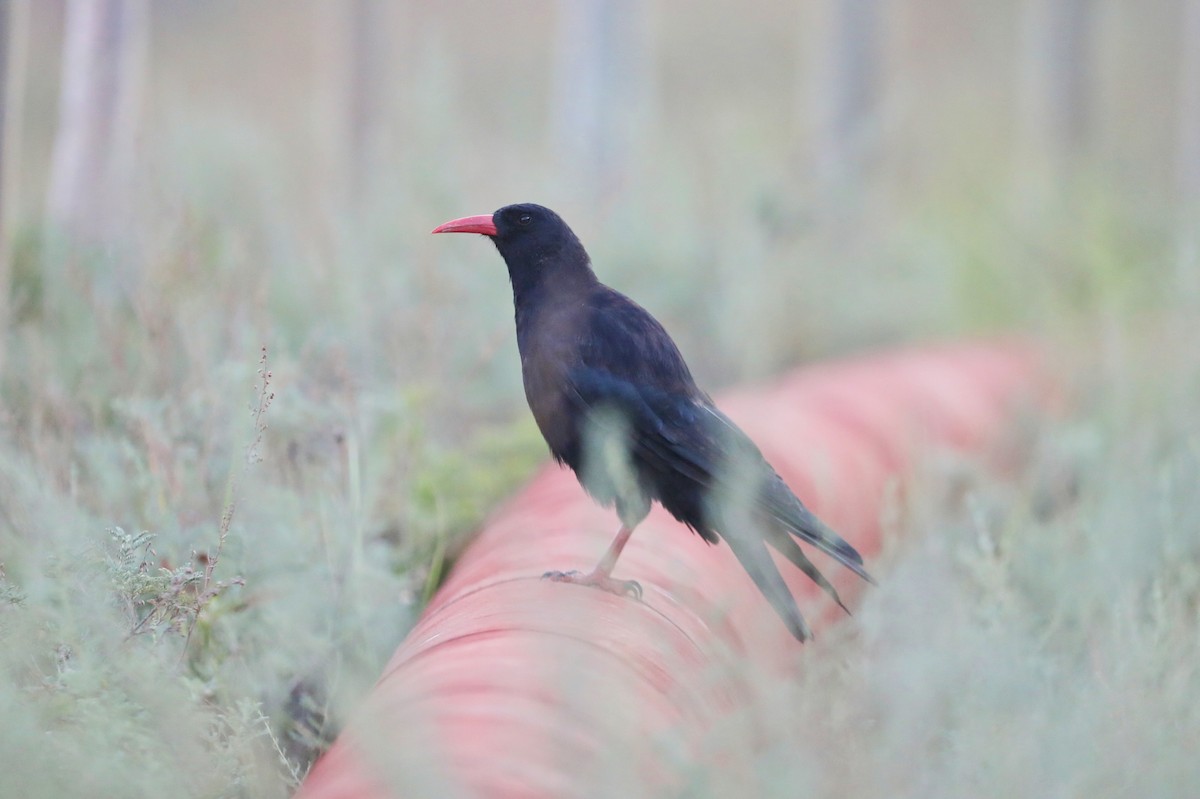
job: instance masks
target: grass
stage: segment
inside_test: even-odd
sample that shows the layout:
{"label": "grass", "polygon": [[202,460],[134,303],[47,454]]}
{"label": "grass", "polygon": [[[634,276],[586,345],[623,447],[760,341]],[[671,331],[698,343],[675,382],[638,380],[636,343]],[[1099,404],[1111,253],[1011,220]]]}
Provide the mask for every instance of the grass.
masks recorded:
{"label": "grass", "polygon": [[[355,212],[320,206],[317,171],[253,120],[174,105],[152,147],[156,172],[133,231],[105,249],[70,248],[33,213],[17,239],[0,407],[0,796],[285,796],[363,696],[475,525],[546,457],[522,401],[504,269],[483,241],[431,241],[425,232],[438,221],[516,200],[543,199],[576,221],[603,277],[650,308],[674,334],[707,387],[763,378],[804,360],[882,344],[1020,329],[1054,343],[1079,406],[1032,432],[1027,465],[1001,478],[968,464],[927,469],[856,622],[821,636],[795,685],[775,685],[754,712],[776,743],[756,753],[757,795],[1128,795],[1181,795],[1195,793],[1198,592],[1200,367],[1192,351],[1198,309],[1178,281],[1170,207],[1111,171],[1085,173],[1055,196],[1022,189],[984,137],[961,140],[916,181],[887,174],[843,214],[786,167],[795,149],[774,112],[761,119],[714,93],[704,106],[729,108],[718,124],[670,117],[645,136],[617,196],[592,206],[543,158],[543,135],[505,117],[486,149],[470,82],[444,31],[416,54],[409,140],[378,167],[380,185]],[[715,766],[698,766],[696,795],[745,793]],[[954,113],[928,115],[953,130]]]}
{"label": "grass", "polygon": [[[186,236],[166,267],[189,260],[209,278],[159,275],[189,288],[143,286],[126,303],[77,303],[63,286],[42,285],[64,305],[31,305],[10,344],[0,465],[4,579],[0,581],[4,718],[2,794],[54,797],[87,789],[107,795],[269,796],[286,794],[371,682],[474,525],[542,459],[542,447],[514,395],[509,341],[492,352],[487,334],[454,332],[446,364],[404,350],[443,335],[450,308],[422,309],[432,329],[415,329],[350,285],[368,311],[353,321],[318,273],[279,296],[258,296],[221,263],[223,244],[197,254]],[[936,242],[941,257],[909,280],[941,284],[940,270],[956,274],[931,322],[907,315],[909,335],[1031,322],[1088,360],[1071,368],[1084,400],[1079,411],[1038,431],[1028,469],[1008,480],[972,470],[963,502],[914,506],[855,624],[813,646],[781,716],[766,704],[780,748],[761,753],[760,795],[792,795],[803,786],[823,795],[1002,795],[1046,789],[1120,796],[1129,757],[1154,795],[1182,794],[1196,782],[1188,752],[1200,725],[1186,698],[1196,691],[1197,480],[1200,371],[1188,351],[1185,316],[1145,284],[1139,247],[1116,235],[1098,242],[1085,230],[1060,241],[1057,224],[1038,242],[1003,243],[1001,210],[954,215],[947,234],[931,233],[928,208],[888,248]],[[1020,267],[1015,249],[1059,246],[1063,266],[1038,278],[1037,260]],[[850,307],[853,285],[823,285],[830,307]],[[926,498],[962,476],[926,473]],[[89,282],[87,261],[71,261],[60,279]],[[157,316],[155,291],[172,298],[180,316]],[[312,329],[287,338],[292,319],[314,318]],[[721,773],[703,773],[710,795],[722,795]],[[853,312],[841,333],[851,343],[861,335]],[[792,356],[768,351],[752,373]],[[1117,225],[1107,209],[1088,225]],[[331,332],[338,319],[349,327],[345,341]],[[792,761],[783,752],[830,752]],[[461,374],[480,395],[454,388]],[[430,301],[458,302],[466,289]],[[1038,280],[1032,308],[1026,278]]]}
{"label": "grass", "polygon": [[[244,290],[241,278],[223,264],[224,243],[198,244],[190,234],[131,296],[114,301],[100,297],[103,260],[79,253],[36,255],[64,260],[52,266],[20,264],[18,286],[34,284],[43,301],[23,300],[20,325],[9,341],[0,476],[4,608],[0,610],[6,716],[27,720],[4,734],[4,795],[71,795],[87,788],[108,795],[284,795],[337,729],[341,711],[365,691],[467,532],[536,464],[542,449],[530,422],[476,417],[467,436],[451,427],[456,412],[439,413],[428,376],[401,384],[382,370],[365,386],[357,384],[368,368],[342,361],[343,346],[315,333],[293,347],[271,321],[259,343],[255,313],[277,318]],[[303,299],[316,301],[325,287],[315,279]],[[23,756],[37,740],[39,756]],[[178,775],[197,775],[184,788]]]}
{"label": "grass", "polygon": [[[1200,730],[1200,715],[1190,698],[1199,688],[1200,541],[1194,487],[1200,476],[1200,431],[1195,420],[1200,373],[1191,354],[1166,346],[1152,369],[1125,364],[1117,386],[1103,380],[1085,397],[1082,410],[1039,430],[1027,469],[1007,481],[970,468],[957,468],[953,480],[931,469],[917,498],[881,567],[887,577],[867,598],[854,623],[836,631],[804,658],[803,677],[757,710],[771,720],[776,748],[763,754],[758,795],[876,796],[1070,796],[1190,796],[1200,779],[1191,751]],[[717,786],[707,796],[727,795]],[[954,483],[950,494],[936,489]]]}

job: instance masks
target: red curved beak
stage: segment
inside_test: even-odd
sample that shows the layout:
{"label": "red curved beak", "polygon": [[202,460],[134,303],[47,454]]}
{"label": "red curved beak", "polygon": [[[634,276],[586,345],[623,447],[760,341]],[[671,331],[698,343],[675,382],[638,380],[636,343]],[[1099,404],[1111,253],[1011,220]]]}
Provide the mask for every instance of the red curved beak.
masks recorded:
{"label": "red curved beak", "polygon": [[432,234],[445,233],[476,233],[494,237],[497,233],[492,214],[484,215],[472,216],[455,219],[442,224],[433,229]]}

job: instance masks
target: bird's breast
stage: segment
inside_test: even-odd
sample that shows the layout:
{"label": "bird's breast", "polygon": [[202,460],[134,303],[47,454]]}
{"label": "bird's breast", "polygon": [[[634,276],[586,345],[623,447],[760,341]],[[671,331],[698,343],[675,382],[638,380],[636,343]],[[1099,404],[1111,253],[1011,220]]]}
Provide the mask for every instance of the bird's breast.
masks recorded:
{"label": "bird's breast", "polygon": [[523,357],[522,362],[523,381],[528,404],[539,429],[555,457],[573,464],[578,442],[578,436],[566,393],[567,385],[565,372],[549,364],[533,359]]}
{"label": "bird's breast", "polygon": [[525,314],[518,314],[517,335],[522,367],[522,375],[527,401],[537,424],[556,458],[570,462],[577,448],[577,429],[567,393],[570,389],[568,375],[579,358],[579,340],[586,321],[583,307],[577,303],[544,304]]}

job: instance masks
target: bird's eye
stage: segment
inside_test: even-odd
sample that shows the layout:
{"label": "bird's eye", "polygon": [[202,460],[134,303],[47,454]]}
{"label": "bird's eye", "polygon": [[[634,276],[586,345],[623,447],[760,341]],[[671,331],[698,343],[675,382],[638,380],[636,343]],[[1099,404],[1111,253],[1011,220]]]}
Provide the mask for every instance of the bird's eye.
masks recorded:
{"label": "bird's eye", "polygon": [[530,224],[532,220],[532,216],[529,214],[523,214],[518,217],[518,224],[523,226]]}

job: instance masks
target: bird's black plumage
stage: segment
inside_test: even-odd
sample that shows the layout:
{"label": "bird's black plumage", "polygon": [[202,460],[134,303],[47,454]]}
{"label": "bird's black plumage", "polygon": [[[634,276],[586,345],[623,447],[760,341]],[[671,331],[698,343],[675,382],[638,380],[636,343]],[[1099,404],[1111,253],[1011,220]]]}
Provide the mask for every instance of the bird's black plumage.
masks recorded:
{"label": "bird's black plumage", "polygon": [[554,457],[574,470],[584,488],[600,503],[614,505],[626,530],[644,520],[654,500],[712,544],[724,539],[791,631],[801,641],[810,636],[808,628],[766,547],[772,546],[842,604],[836,592],[798,545],[799,541],[815,547],[869,581],[858,552],[802,505],[752,442],[695,383],[678,348],[659,322],[632,300],[600,283],[579,240],[557,213],[530,203],[503,207],[490,217],[473,217],[474,225],[438,228],[489,234],[507,265],[513,289],[518,341],[527,400]]}

